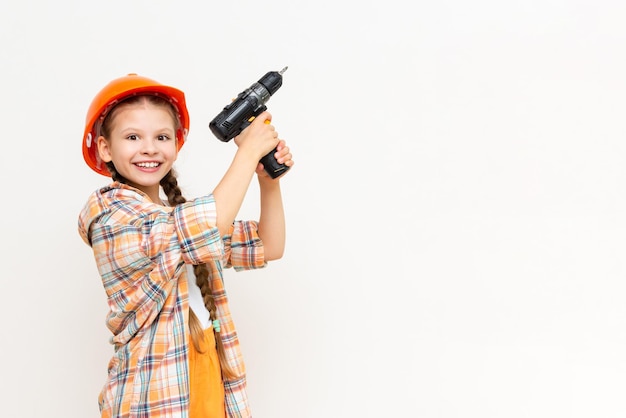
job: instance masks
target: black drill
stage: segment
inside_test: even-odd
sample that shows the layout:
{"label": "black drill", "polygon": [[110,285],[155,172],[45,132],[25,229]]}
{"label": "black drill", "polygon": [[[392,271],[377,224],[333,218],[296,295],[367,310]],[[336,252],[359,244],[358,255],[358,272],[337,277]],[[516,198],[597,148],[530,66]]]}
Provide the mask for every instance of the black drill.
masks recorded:
{"label": "black drill", "polygon": [[[210,122],[209,127],[216,137],[226,143],[239,134],[261,113],[268,108],[264,105],[269,99],[282,85],[282,74],[288,69],[285,67],[280,71],[271,71],[267,73],[257,82],[242,92],[229,104]],[[266,172],[273,178],[278,177],[289,169],[286,165],[278,163],[274,156],[276,148],[263,157],[260,161],[263,165]]]}

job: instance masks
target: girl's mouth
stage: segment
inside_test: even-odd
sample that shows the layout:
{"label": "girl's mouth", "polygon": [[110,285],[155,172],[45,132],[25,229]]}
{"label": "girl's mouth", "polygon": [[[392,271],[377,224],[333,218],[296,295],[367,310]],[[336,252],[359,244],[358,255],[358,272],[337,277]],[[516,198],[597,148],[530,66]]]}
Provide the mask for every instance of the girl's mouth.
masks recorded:
{"label": "girl's mouth", "polygon": [[141,168],[155,168],[159,166],[161,164],[157,162],[139,162],[141,163],[136,163],[135,165]]}

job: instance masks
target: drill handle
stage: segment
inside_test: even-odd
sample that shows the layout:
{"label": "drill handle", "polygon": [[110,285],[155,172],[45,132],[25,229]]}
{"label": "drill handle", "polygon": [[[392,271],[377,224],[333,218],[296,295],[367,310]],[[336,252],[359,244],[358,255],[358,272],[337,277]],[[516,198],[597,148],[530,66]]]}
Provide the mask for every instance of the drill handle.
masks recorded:
{"label": "drill handle", "polygon": [[[279,163],[274,156],[277,151],[277,146],[274,149],[263,157],[262,157],[260,161],[263,165],[265,170],[271,178],[275,178],[281,175],[287,171],[290,168],[284,164]],[[267,119],[264,123],[268,124],[271,122]],[[252,120],[255,118],[251,118]]]}
{"label": "drill handle", "polygon": [[260,161],[263,165],[265,170],[272,179],[276,178],[284,173],[289,170],[289,167],[284,164],[279,163],[273,155],[277,152],[277,148],[275,148],[264,156]]}

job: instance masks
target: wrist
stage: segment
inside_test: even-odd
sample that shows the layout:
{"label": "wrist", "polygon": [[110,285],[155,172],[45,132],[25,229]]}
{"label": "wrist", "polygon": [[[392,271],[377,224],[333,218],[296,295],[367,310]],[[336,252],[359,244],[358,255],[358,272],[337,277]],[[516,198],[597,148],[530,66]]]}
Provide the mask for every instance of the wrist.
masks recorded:
{"label": "wrist", "polygon": [[256,169],[257,165],[258,165],[259,159],[255,152],[251,149],[239,147],[241,148],[238,148],[234,157],[234,160],[238,161]]}
{"label": "wrist", "polygon": [[270,176],[266,175],[257,175],[260,188],[265,190],[278,189],[280,188],[280,178],[272,179]]}

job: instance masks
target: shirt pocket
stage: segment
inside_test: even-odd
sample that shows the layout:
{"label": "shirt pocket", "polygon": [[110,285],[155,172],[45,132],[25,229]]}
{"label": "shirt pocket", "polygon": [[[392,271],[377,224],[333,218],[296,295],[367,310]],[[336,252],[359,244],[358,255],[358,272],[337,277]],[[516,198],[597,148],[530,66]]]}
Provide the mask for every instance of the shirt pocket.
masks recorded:
{"label": "shirt pocket", "polygon": [[154,268],[155,262],[148,257],[146,250],[147,244],[140,228],[132,225],[123,225],[93,224],[91,230],[91,242],[98,269],[102,279],[104,287],[109,295],[115,294],[130,287],[136,286],[137,282],[143,278]]}

